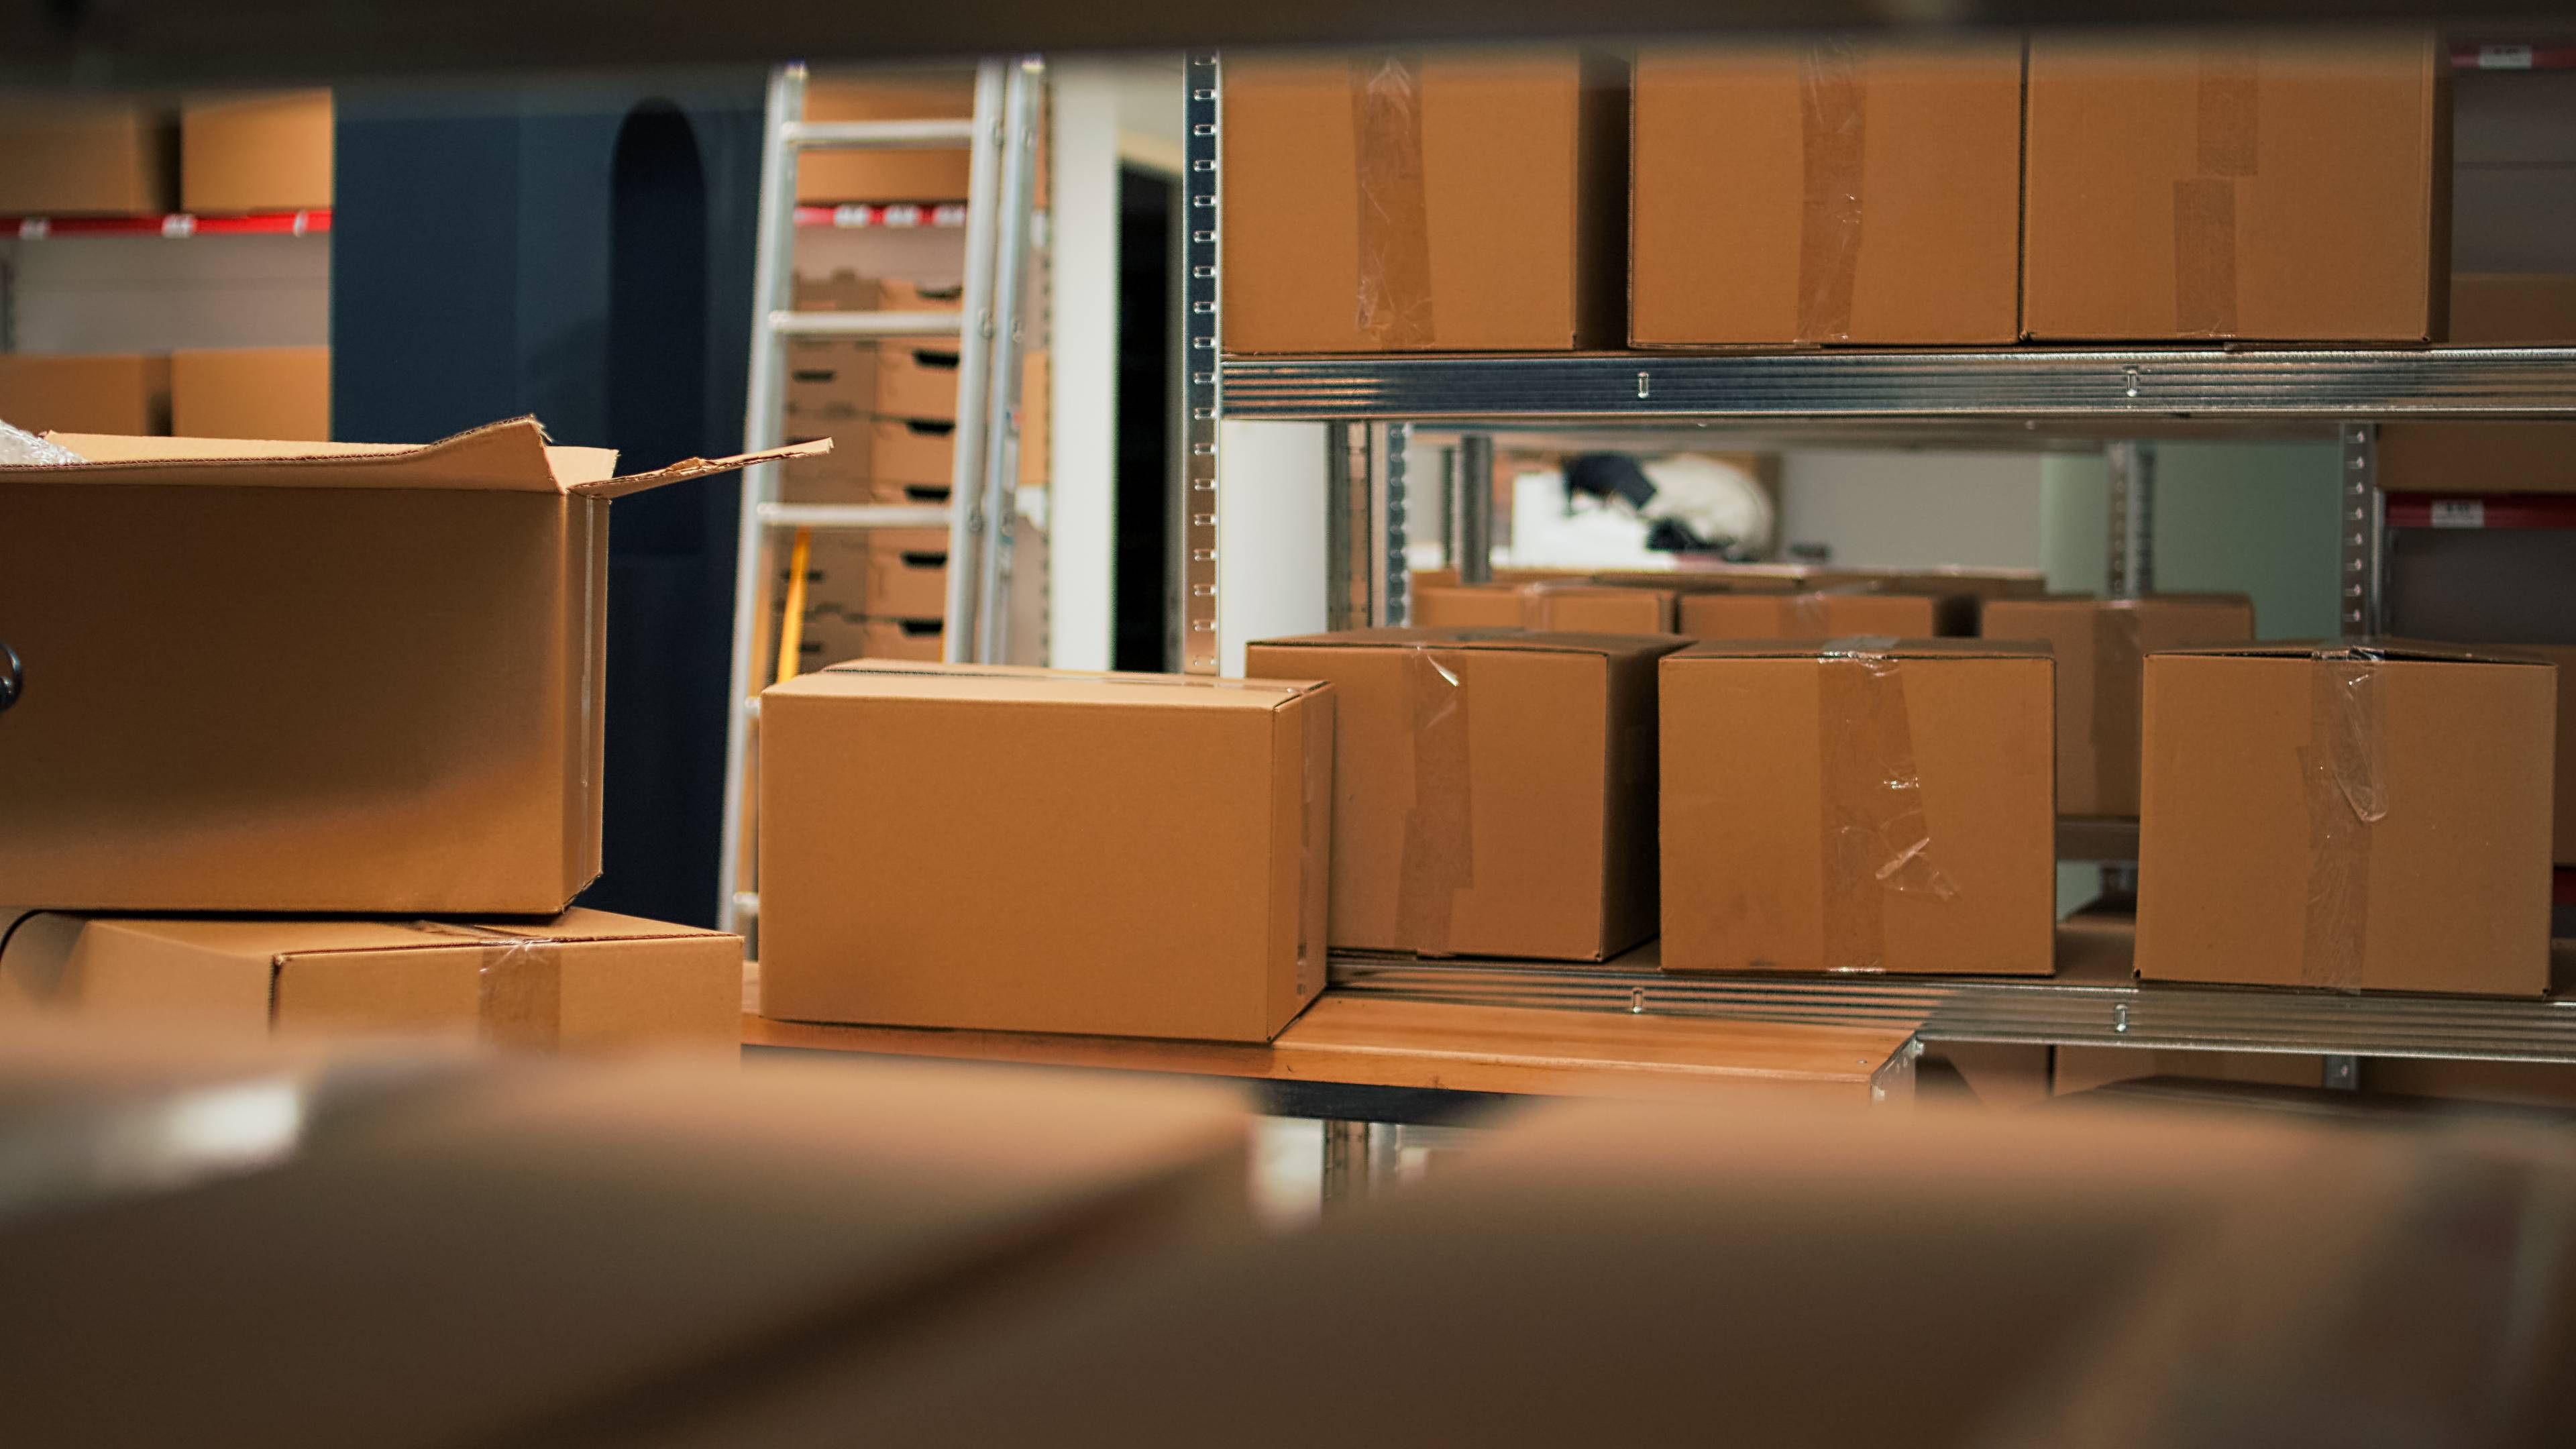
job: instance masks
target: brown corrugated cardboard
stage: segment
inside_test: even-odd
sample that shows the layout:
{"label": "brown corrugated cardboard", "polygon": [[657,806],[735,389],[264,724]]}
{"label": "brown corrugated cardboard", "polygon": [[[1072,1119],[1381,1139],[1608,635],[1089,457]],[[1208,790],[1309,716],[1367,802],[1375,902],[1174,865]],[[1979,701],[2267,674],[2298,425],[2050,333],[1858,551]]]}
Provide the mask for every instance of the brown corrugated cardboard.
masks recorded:
{"label": "brown corrugated cardboard", "polygon": [[864,622],[864,657],[872,659],[929,662],[940,661],[944,644],[944,627],[940,619],[869,619]]}
{"label": "brown corrugated cardboard", "polygon": [[1818,592],[1788,593],[1685,592],[1678,601],[1678,629],[1684,635],[1699,640],[1818,639],[1869,636],[1925,638],[1974,634],[1978,602],[1972,597],[1886,593],[1855,586]]}
{"label": "brown corrugated cardboard", "polygon": [[166,356],[139,354],[49,354],[0,352],[0,419],[26,431],[98,432],[125,435],[163,435],[170,431],[172,406],[171,360]]}
{"label": "brown corrugated cardboard", "polygon": [[2537,421],[2469,422],[2423,422],[2393,421],[2380,426],[2376,442],[2374,480],[2383,491],[2398,492],[2484,494],[2488,493],[2576,493],[2576,423]]}
{"label": "brown corrugated cardboard", "polygon": [[31,1008],[122,1020],[151,1020],[229,1035],[378,1031],[424,1034],[463,1032],[495,1046],[535,1050],[688,1049],[734,1056],[740,1039],[742,941],[730,934],[576,909],[551,920],[474,923],[301,919],[33,916],[8,933],[0,954],[0,1009]]}
{"label": "brown corrugated cardboard", "polygon": [[[968,151],[961,147],[911,149],[817,149],[802,153],[797,170],[797,196],[802,202],[962,202],[968,198]],[[834,121],[971,119],[975,77],[970,69],[929,69],[816,75],[808,82],[805,115],[809,121]],[[1038,206],[1045,206],[1049,181],[1048,126],[1038,126],[1034,188]]]}
{"label": "brown corrugated cardboard", "polygon": [[842,606],[823,604],[809,607],[801,621],[798,656],[800,672],[810,672],[838,663],[871,655],[867,634],[869,623]]}
{"label": "brown corrugated cardboard", "polygon": [[[2107,1107],[2018,1113],[1747,1111],[1553,1102],[1508,1120],[1426,1181],[1292,1235],[1168,1258],[1113,1294],[981,1326],[891,1366],[830,1354],[672,1424],[653,1449],[779,1449],[861,1423],[882,1440],[926,1449],[1043,1442],[1058,1449],[1201,1442],[1214,1424],[1247,1449],[1475,1443],[1482,1449],[1705,1443],[1789,1446],[2036,1444],[2145,1449],[2315,1441],[2320,1420],[2406,1425],[2427,1444],[2565,1443],[2564,1355],[2576,1285],[2560,1195],[2576,1191],[2560,1141],[2541,1131],[2502,1136],[2359,1131],[2291,1119]],[[1902,1352],[1854,1349],[1858,1305],[1938,1305],[1939,1323],[1900,1333]],[[1400,1363],[1407,1373],[1343,1373],[1350,1363]]]}
{"label": "brown corrugated cardboard", "polygon": [[35,216],[154,213],[170,210],[174,204],[178,132],[175,118],[162,109],[136,101],[65,94],[17,97],[0,104],[0,215]]}
{"label": "brown corrugated cardboard", "polygon": [[[962,666],[857,664],[805,676],[763,692],[760,846],[763,1013],[789,1020],[1249,1041],[1270,1039],[1323,988],[1334,700],[1329,686]],[[1005,910],[987,900],[996,829],[1015,839]]]}
{"label": "brown corrugated cardboard", "polygon": [[1545,583],[1525,586],[1527,628],[1563,633],[1631,635],[1668,635],[1674,632],[1675,597],[1670,591],[1635,587]]}
{"label": "brown corrugated cardboard", "polygon": [[1827,39],[1800,46],[1646,49],[1636,60],[1629,339],[1636,346],[1736,344],[2005,344],[2018,338],[2023,46],[2014,38],[1945,44]]}
{"label": "brown corrugated cardboard", "polygon": [[1272,353],[1434,350],[1548,350],[1619,345],[1625,336],[1623,298],[1627,104],[1625,64],[1563,52],[1513,54],[1455,52],[1240,58],[1229,62],[1223,92],[1228,257],[1222,316],[1228,350]]}
{"label": "brown corrugated cardboard", "polygon": [[2454,274],[2450,280],[2450,310],[2447,340],[2457,346],[2576,346],[2576,275],[2538,274]]}
{"label": "brown corrugated cardboard", "polygon": [[1427,628],[1480,628],[1507,629],[1527,627],[1528,599],[1519,586],[1507,584],[1453,585],[1412,588],[1408,599],[1409,617],[1415,626]]}
{"label": "brown corrugated cardboard", "polygon": [[2147,979],[2537,996],[2548,984],[2551,801],[2536,785],[2552,754],[2555,671],[2538,657],[2477,653],[2451,646],[2375,640],[2361,649],[2342,644],[2251,645],[2151,654],[2146,665],[2137,970]]}
{"label": "brown corrugated cardboard", "polygon": [[869,477],[880,482],[949,485],[954,478],[955,422],[880,418],[871,423],[868,430]]}
{"label": "brown corrugated cardboard", "polygon": [[954,421],[957,409],[961,354],[955,347],[886,343],[879,348],[873,409],[881,417]]}
{"label": "brown corrugated cardboard", "polygon": [[2246,339],[2404,342],[2442,339],[2448,298],[2449,190],[2448,54],[2430,33],[2252,36],[2210,34],[2195,40],[2104,39],[2065,32],[2034,35],[2029,47],[2023,329],[2032,339]]}
{"label": "brown corrugated cardboard", "polygon": [[53,909],[555,915],[597,874],[608,499],[742,463],[691,461],[617,479],[611,450],[548,447],[536,422],[521,418],[422,447],[56,436],[88,465],[0,469],[0,634],[23,662],[25,686],[0,720],[0,878],[22,905]]}
{"label": "brown corrugated cardboard", "polygon": [[1979,598],[2031,596],[2046,592],[2042,570],[1953,567],[1906,569],[1778,563],[1708,564],[1693,562],[1675,569],[1602,571],[1592,575],[1598,582],[1668,587],[1679,592],[1729,591],[1763,593],[1818,591],[1908,593]]}
{"label": "brown corrugated cardboard", "polygon": [[182,207],[193,214],[322,209],[333,205],[334,107],[330,90],[191,96],[181,113],[180,163]]}
{"label": "brown corrugated cardboard", "polygon": [[169,359],[172,431],[184,437],[260,439],[278,441],[327,441],[330,437],[330,348],[324,347],[176,350]]}
{"label": "brown corrugated cardboard", "polygon": [[867,616],[897,619],[938,619],[946,613],[949,538],[945,530],[899,530],[871,536],[868,540],[869,558],[865,577],[864,612]]}
{"label": "brown corrugated cardboard", "polygon": [[1331,680],[1337,695],[1331,943],[1342,948],[1591,960],[1615,955],[1654,932],[1654,665],[1679,639],[1422,629],[1370,629],[1253,643],[1246,670],[1255,676]]}
{"label": "brown corrugated cardboard", "polygon": [[2557,667],[2557,685],[2552,860],[2561,865],[2576,866],[2576,646],[2521,646],[2521,651],[2546,658]]}
{"label": "brown corrugated cardboard", "polygon": [[1868,641],[1820,656],[1813,646],[1703,643],[1664,658],[1661,666],[1663,967],[1673,971],[1757,970],[2044,975],[2051,972],[2055,877],[2051,658],[2026,646],[1940,641]]}
{"label": "brown corrugated cardboard", "polygon": [[1979,632],[1985,638],[2041,641],[2056,657],[2056,771],[2058,812],[2073,816],[2132,816],[2137,815],[2143,658],[2159,649],[2249,641],[2255,634],[2252,600],[2241,595],[2167,595],[2143,599],[2107,600],[2072,598],[1991,600],[1984,605]]}
{"label": "brown corrugated cardboard", "polygon": [[[144,1172],[89,1172],[78,1152],[12,1173],[46,1210],[15,1214],[0,1247],[11,1439],[25,1444],[357,1444],[396,1449],[509,1441],[626,1442],[658,1437],[679,1386],[753,1380],[820,1343],[864,1342],[891,1359],[964,1308],[1013,1309],[1126,1279],[1151,1255],[1246,1231],[1247,1125],[1238,1093],[1206,1084],[875,1060],[753,1064],[554,1061],[280,1043],[118,1036],[119,1058],[74,1052],[89,1035],[22,1027],[0,1038],[0,1093],[85,1142],[88,1122],[137,1123]],[[126,1273],[149,1292],[101,1291]]]}

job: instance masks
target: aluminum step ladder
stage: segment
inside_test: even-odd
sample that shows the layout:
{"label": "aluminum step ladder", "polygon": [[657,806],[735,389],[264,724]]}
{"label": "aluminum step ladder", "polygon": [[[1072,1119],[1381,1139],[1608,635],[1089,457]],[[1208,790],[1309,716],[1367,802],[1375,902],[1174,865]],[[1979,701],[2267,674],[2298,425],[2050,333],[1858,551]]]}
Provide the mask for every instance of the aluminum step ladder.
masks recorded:
{"label": "aluminum step ladder", "polygon": [[[1043,69],[1035,58],[989,59],[977,66],[972,119],[817,122],[804,120],[807,70],[801,62],[776,68],[768,86],[755,274],[755,307],[745,437],[750,451],[783,444],[787,348],[794,338],[958,338],[960,363],[951,493],[947,506],[789,504],[781,499],[781,464],[760,465],[744,470],[738,543],[718,921],[727,930],[743,932],[757,919],[753,802],[747,795],[757,750],[758,698],[769,650],[788,630],[768,628],[778,606],[769,584],[777,542],[792,537],[799,560],[813,531],[946,527],[950,536],[943,656],[951,662],[997,662],[1004,658],[1017,483],[1023,319],[1033,227],[1035,137]],[[962,306],[958,312],[798,312],[793,309],[793,250],[799,154],[808,149],[920,150],[953,148],[970,151]],[[801,605],[801,577],[791,591]]]}

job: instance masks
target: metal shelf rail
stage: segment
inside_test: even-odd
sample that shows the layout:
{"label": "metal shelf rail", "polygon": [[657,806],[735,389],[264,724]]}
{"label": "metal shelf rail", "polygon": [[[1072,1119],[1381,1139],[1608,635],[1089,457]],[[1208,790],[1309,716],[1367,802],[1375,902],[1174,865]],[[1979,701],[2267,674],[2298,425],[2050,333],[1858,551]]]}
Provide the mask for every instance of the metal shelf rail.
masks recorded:
{"label": "metal shelf rail", "polygon": [[[1407,441],[1418,426],[1459,438],[1503,432],[1694,432],[1942,446],[2061,440],[2109,452],[2113,493],[2112,580],[2121,595],[2151,591],[2155,437],[2308,435],[2338,442],[2344,494],[2338,521],[2341,632],[2381,633],[2386,620],[2387,504],[2376,485],[2378,423],[2408,418],[2576,420],[2576,348],[2298,349],[2294,347],[1686,354],[1226,356],[1221,345],[1222,67],[1215,53],[1187,57],[1185,517],[1182,664],[1194,674],[1218,670],[1220,450],[1224,422],[1326,423],[1326,621],[1337,629],[1406,619]],[[1677,977],[1629,969],[1335,958],[1333,984],[1348,992],[1439,1000],[1843,1023],[1925,1016],[1924,1039],[2294,1052],[2326,1055],[2330,1083],[2350,1085],[2355,1056],[2419,1056],[2576,1062],[2576,1000],[2488,1000],[2049,980]],[[2134,855],[2134,837],[2116,829],[2079,832],[2077,855]]]}

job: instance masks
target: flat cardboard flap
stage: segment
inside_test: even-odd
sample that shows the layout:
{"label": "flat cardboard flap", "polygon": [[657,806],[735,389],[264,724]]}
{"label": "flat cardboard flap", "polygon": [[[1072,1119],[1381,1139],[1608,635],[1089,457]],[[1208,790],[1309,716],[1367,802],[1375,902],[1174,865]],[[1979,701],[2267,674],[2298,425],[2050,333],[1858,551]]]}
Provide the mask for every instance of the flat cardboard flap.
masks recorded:
{"label": "flat cardboard flap", "polygon": [[496,422],[423,446],[52,434],[46,436],[89,461],[75,465],[0,468],[0,484],[16,481],[283,487],[433,489],[542,492],[611,497],[759,462],[830,451],[829,439],[721,460],[689,459],[655,471],[623,478],[614,476],[614,449],[551,446],[534,417]]}
{"label": "flat cardboard flap", "polygon": [[763,694],[804,695],[828,698],[938,700],[1275,710],[1323,687],[1320,682],[1206,677],[1135,672],[1086,672],[1032,667],[858,660],[839,664],[773,686]]}
{"label": "flat cardboard flap", "polygon": [[2226,644],[2213,644],[2154,650],[2154,654],[2294,659],[2298,658],[2398,662],[2434,662],[2521,665],[2547,665],[2553,662],[2542,654],[2482,646],[2469,646],[2404,638],[2374,637],[2304,641],[2272,641]]}

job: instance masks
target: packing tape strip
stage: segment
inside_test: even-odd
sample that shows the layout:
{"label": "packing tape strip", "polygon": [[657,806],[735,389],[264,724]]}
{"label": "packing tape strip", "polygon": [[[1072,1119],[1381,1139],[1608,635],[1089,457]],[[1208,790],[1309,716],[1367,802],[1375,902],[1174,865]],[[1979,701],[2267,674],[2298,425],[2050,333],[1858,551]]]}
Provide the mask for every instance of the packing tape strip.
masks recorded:
{"label": "packing tape strip", "polygon": [[2140,611],[2114,603],[2095,611],[2093,619],[2093,669],[2089,734],[2094,762],[2094,799],[2098,802],[2131,801],[2125,812],[2103,803],[2106,814],[2135,813],[2142,745],[2144,647]]}
{"label": "packing tape strip", "polygon": [[1829,638],[1831,633],[1828,617],[1829,606],[1826,593],[1818,591],[1793,593],[1780,596],[1777,605],[1777,637],[1784,639]]}
{"label": "packing tape strip", "polygon": [[2201,42],[2196,77],[2197,175],[2174,182],[2174,266],[2177,332],[2189,336],[2230,336],[2238,333],[2237,179],[2255,176],[2259,146],[2259,57],[2253,42],[2209,37]]}
{"label": "packing tape strip", "polygon": [[2320,649],[2312,658],[2309,737],[2299,756],[2309,827],[2309,873],[2299,977],[2301,984],[2343,991],[2360,991],[2367,954],[2368,891],[2373,827],[2389,809],[2386,745],[2382,721],[2384,679],[2375,656],[2355,649]]}
{"label": "packing tape strip", "polygon": [[1406,694],[1411,723],[1413,790],[1405,821],[1398,880],[1397,937],[1403,948],[1429,955],[1450,954],[1456,897],[1474,883],[1468,692],[1464,678],[1468,662],[1456,653],[1444,660],[1432,647],[1415,647],[1406,658]]}
{"label": "packing tape strip", "polygon": [[411,928],[428,933],[469,938],[483,943],[477,983],[479,1033],[484,1044],[507,1049],[552,1051],[559,1046],[561,1035],[561,941],[486,927],[446,922],[414,921]]}
{"label": "packing tape strip", "polygon": [[1887,653],[1896,641],[1878,636],[1830,641],[1819,654],[1820,807],[1824,969],[1837,972],[1885,971],[1885,899],[1889,891],[1950,901],[1959,897],[1958,887],[1936,864],[1913,747],[1902,663]]}
{"label": "packing tape strip", "polygon": [[1380,349],[1427,348],[1434,336],[1422,125],[1422,89],[1419,63],[1396,54],[1354,59],[1351,79],[1356,160],[1358,247],[1356,326]]}
{"label": "packing tape strip", "polygon": [[1845,38],[1813,42],[1804,49],[1800,77],[1803,181],[1796,339],[1807,342],[1837,342],[1849,340],[1863,221],[1864,87],[1860,46]]}

